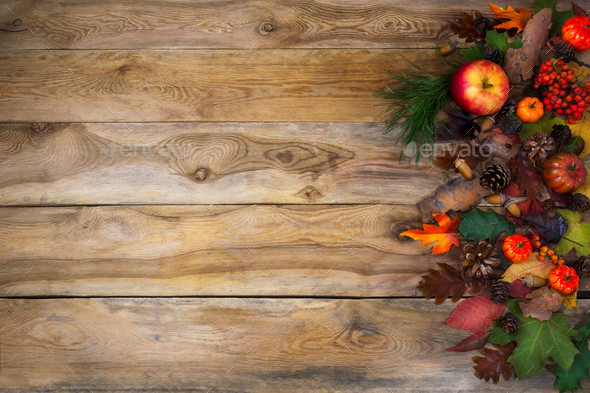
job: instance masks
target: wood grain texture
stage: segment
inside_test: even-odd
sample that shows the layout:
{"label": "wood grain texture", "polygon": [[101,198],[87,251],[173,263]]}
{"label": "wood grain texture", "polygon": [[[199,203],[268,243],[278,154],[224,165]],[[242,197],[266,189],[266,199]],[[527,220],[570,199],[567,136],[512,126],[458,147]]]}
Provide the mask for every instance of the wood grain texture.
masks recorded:
{"label": "wood grain texture", "polygon": [[[151,0],[139,2],[129,0],[83,1],[70,0],[26,1],[11,0],[4,2],[12,12],[4,7],[0,14],[0,47],[7,49],[61,49],[152,49],[157,48],[194,49],[233,48],[239,49],[262,48],[342,48],[346,46],[368,48],[402,48],[431,47],[449,33],[450,22],[464,11],[479,10],[489,16],[493,16],[485,0],[470,1],[454,0],[442,2],[435,8],[431,1],[390,0],[288,1],[241,0],[237,6],[235,1],[207,1]],[[523,0],[511,1],[514,8],[523,7],[532,10],[532,2]]]}
{"label": "wood grain texture", "polygon": [[0,205],[160,204],[242,204],[265,203],[314,204],[339,203],[385,203],[404,204],[417,203],[448,180],[448,176],[425,159],[417,166],[409,163],[400,146],[396,146],[397,131],[385,134],[386,125],[371,123],[199,123],[133,124],[119,123],[49,124],[0,124]]}
{"label": "wood grain texture", "polygon": [[[417,50],[350,50],[346,49],[327,50],[243,50],[99,51],[23,51],[0,51],[0,122],[118,122],[201,121],[293,121],[380,122],[385,112],[382,99],[372,95],[377,90],[384,90],[388,82],[387,70],[397,72],[409,66],[402,56],[418,62]],[[431,49],[422,54],[435,54]]]}
{"label": "wood grain texture", "polygon": [[[198,392],[216,391],[225,392],[383,392],[389,389],[393,392],[506,392],[513,386],[521,392],[550,392],[555,378],[548,371],[521,381],[503,381],[496,385],[474,378],[471,358],[475,353],[444,352],[470,333],[442,325],[453,307],[416,299],[361,300],[279,299],[106,299],[0,300],[2,354],[0,378],[0,392],[27,391],[43,392],[91,390],[95,392],[151,392],[155,391]],[[586,322],[590,301],[585,300],[572,314],[569,325],[578,328]],[[588,381],[584,380],[582,390],[590,389]]]}

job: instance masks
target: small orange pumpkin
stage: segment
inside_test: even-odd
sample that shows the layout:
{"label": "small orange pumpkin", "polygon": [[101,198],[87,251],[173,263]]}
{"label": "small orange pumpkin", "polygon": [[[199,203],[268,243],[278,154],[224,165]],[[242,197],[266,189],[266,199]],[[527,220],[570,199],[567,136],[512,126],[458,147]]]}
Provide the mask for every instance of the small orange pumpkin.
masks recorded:
{"label": "small orange pumpkin", "polygon": [[538,98],[532,97],[524,97],[518,104],[516,113],[520,120],[524,122],[533,123],[540,119],[544,113],[544,107],[542,102]]}

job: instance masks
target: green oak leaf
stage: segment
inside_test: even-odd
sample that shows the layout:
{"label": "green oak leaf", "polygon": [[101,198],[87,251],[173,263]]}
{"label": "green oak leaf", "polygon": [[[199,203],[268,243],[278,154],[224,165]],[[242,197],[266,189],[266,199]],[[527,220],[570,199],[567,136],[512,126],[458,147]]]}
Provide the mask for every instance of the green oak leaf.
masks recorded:
{"label": "green oak leaf", "polygon": [[520,141],[525,141],[527,137],[528,137],[537,133],[543,133],[550,134],[552,130],[553,125],[559,124],[560,125],[564,125],[566,124],[564,120],[558,117],[551,118],[547,116],[543,116],[542,118],[537,121],[533,123],[523,123],[523,127],[519,135]]}
{"label": "green oak leaf", "polygon": [[474,45],[464,50],[463,52],[468,61],[482,60],[483,59],[483,55],[484,49],[477,45]]}
{"label": "green oak leaf", "polygon": [[508,44],[507,40],[508,38],[508,33],[506,32],[500,34],[495,30],[491,30],[486,33],[486,41],[488,45],[500,49],[502,56],[505,56],[509,48],[521,48],[523,45],[522,39],[517,35],[512,43]]}
{"label": "green oak leaf", "polygon": [[588,341],[590,338],[590,321],[578,331],[582,339],[577,341],[576,347],[580,352],[580,354],[576,355],[570,369],[566,371],[559,365],[556,366],[550,371],[557,377],[554,385],[560,388],[560,393],[564,393],[570,391],[573,393],[575,388],[581,389],[581,382],[582,378],[590,380],[589,367],[590,369],[590,350],[588,347]]}
{"label": "green oak leaf", "polygon": [[570,317],[561,313],[553,313],[550,319],[546,321],[524,316],[519,304],[523,300],[513,299],[506,302],[507,307],[511,310],[512,314],[520,320],[519,327],[514,333],[509,334],[501,330],[499,320],[495,321],[488,342],[503,345],[513,342],[517,344],[513,354],[506,360],[514,366],[517,376],[521,379],[529,377],[535,374],[542,374],[543,364],[546,359],[551,358],[565,370],[569,370],[575,358],[580,352],[571,341],[570,336],[581,339],[577,331],[567,326],[567,321]]}
{"label": "green oak leaf", "polygon": [[549,37],[560,36],[561,34],[561,30],[563,26],[567,20],[575,16],[576,16],[572,8],[566,11],[556,11],[555,4],[556,6],[556,0],[536,0],[534,8],[535,12],[539,12],[542,8],[548,8],[552,9],[552,25],[549,31]]}
{"label": "green oak leaf", "polygon": [[515,225],[508,220],[503,216],[493,211],[487,213],[474,206],[473,207],[473,213],[463,214],[461,216],[461,222],[459,228],[459,232],[465,236],[466,240],[477,242],[482,239],[489,239],[491,244],[495,244],[499,235],[503,232],[507,232],[511,235],[514,234],[515,229]]}
{"label": "green oak leaf", "polygon": [[[560,255],[566,255],[572,248],[576,250],[577,255],[586,255],[590,254],[590,222],[581,222],[581,213],[575,212],[565,209],[558,209],[557,212],[561,214],[566,219],[568,226],[568,230],[557,245],[556,251]],[[577,242],[583,245],[581,246],[572,242]]]}

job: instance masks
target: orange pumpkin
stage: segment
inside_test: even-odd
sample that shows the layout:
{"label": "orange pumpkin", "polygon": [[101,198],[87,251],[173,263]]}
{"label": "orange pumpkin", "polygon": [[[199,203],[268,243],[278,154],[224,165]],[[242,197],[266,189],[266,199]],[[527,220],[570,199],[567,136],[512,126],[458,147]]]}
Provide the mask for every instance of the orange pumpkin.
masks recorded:
{"label": "orange pumpkin", "polygon": [[578,156],[571,152],[561,152],[554,155],[545,162],[545,167],[543,175],[546,180],[546,185],[558,193],[566,193],[573,192],[584,184],[587,176],[587,170],[584,165],[583,161],[578,158]]}
{"label": "orange pumpkin", "polygon": [[524,97],[518,104],[516,113],[520,120],[524,122],[532,123],[537,121],[543,116],[544,112],[544,107],[542,102],[538,98],[532,97]]}
{"label": "orange pumpkin", "polygon": [[504,241],[502,246],[502,250],[506,258],[514,263],[519,263],[527,260],[530,256],[532,252],[532,245],[529,239],[524,236],[520,234],[515,234],[507,237]]}

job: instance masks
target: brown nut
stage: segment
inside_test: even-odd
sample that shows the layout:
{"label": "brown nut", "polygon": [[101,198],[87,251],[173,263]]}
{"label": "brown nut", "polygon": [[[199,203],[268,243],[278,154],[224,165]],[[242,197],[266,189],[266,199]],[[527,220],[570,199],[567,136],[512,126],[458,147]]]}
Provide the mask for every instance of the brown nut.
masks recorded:
{"label": "brown nut", "polygon": [[490,196],[489,196],[487,200],[489,204],[499,205],[503,204],[505,201],[505,196],[502,194],[495,194]]}
{"label": "brown nut", "polygon": [[455,161],[455,166],[459,172],[465,179],[470,180],[473,178],[473,173],[471,169],[466,162],[462,159],[459,159]]}
{"label": "brown nut", "polygon": [[523,280],[522,278],[521,283],[526,286],[530,288],[537,288],[546,285],[546,280],[542,278],[537,276],[527,275]]}
{"label": "brown nut", "polygon": [[495,122],[495,121],[494,117],[486,117],[482,122],[480,126],[481,133],[489,130],[494,126]]}

